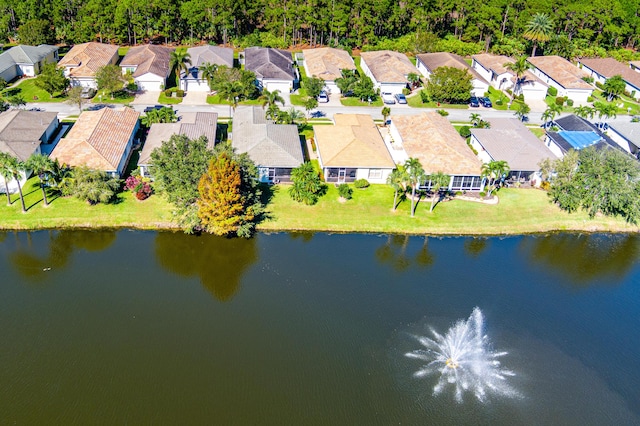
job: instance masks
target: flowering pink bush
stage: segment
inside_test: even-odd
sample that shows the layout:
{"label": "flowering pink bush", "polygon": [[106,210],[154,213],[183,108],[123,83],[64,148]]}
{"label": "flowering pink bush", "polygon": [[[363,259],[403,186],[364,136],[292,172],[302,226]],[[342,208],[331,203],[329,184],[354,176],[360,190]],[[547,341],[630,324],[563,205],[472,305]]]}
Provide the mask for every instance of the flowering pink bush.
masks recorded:
{"label": "flowering pink bush", "polygon": [[134,176],[129,176],[125,181],[125,189],[132,191],[133,195],[139,200],[143,200],[147,198],[151,195],[153,191],[149,183],[141,180],[141,178]]}

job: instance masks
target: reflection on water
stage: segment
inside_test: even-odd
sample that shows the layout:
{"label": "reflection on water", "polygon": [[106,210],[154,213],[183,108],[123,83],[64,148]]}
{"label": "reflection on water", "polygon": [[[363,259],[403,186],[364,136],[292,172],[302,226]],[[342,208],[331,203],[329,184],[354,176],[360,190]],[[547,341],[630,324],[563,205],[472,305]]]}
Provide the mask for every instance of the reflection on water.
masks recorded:
{"label": "reflection on water", "polygon": [[431,267],[435,260],[435,256],[428,248],[428,238],[424,237],[422,245],[416,253],[409,249],[409,243],[412,238],[408,235],[388,235],[385,243],[375,251],[376,258],[380,264],[386,264],[391,265],[394,270],[400,272],[408,270],[413,267],[423,268],[427,268]]}
{"label": "reflection on water", "polygon": [[187,277],[198,276],[202,285],[220,301],[229,301],[237,291],[243,274],[257,259],[256,239],[227,239],[210,235],[193,236],[180,233],[160,232],[155,239],[155,253],[158,263],[163,267],[180,276]]}
{"label": "reflection on water", "polygon": [[522,238],[521,246],[532,261],[539,263],[561,274],[569,279],[571,284],[578,286],[584,286],[593,281],[602,280],[612,284],[617,284],[629,273],[631,269],[640,259],[640,238],[634,234],[607,235],[601,234],[588,235],[568,234],[558,234],[551,237],[540,237]]}
{"label": "reflection on water", "polygon": [[9,257],[11,264],[20,275],[31,280],[39,280],[53,269],[65,269],[75,250],[82,249],[93,252],[97,252],[108,248],[116,239],[115,231],[106,231],[93,232],[89,231],[67,230],[55,231],[48,231],[49,240],[45,252],[39,244],[34,244],[31,233],[16,234],[16,250],[11,253]]}
{"label": "reflection on water", "polygon": [[467,254],[473,257],[478,257],[487,247],[488,239],[483,237],[474,238],[466,238],[464,244],[464,248]]}

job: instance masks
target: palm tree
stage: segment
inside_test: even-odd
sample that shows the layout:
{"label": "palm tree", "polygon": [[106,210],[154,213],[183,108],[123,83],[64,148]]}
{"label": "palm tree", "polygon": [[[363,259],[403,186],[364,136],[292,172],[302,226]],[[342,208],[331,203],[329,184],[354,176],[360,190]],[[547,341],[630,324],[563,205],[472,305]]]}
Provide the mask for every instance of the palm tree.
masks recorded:
{"label": "palm tree", "polygon": [[288,121],[290,121],[286,124],[296,124],[299,128],[306,120],[306,118],[305,114],[301,111],[297,110],[295,107],[291,107],[288,111],[287,113]]}
{"label": "palm tree", "polygon": [[509,173],[510,169],[507,162],[503,160],[497,161],[491,161],[482,165],[481,172],[481,177],[486,179],[489,181],[488,185],[489,189],[488,194],[489,195],[496,189],[497,185],[495,185],[496,181],[503,178]]}
{"label": "palm tree", "polygon": [[280,90],[275,90],[271,92],[264,88],[261,95],[258,99],[261,103],[263,108],[275,106],[279,101],[284,107],[285,103],[284,98],[280,94]]}
{"label": "palm tree", "polygon": [[576,116],[583,118],[593,118],[593,117],[595,113],[595,109],[592,107],[586,106],[582,106],[574,107],[573,111]]}
{"label": "palm tree", "polygon": [[391,112],[390,108],[385,106],[384,108],[383,106],[381,113],[383,117],[384,121],[384,125],[386,128],[387,122],[387,120],[391,113]]}
{"label": "palm tree", "polygon": [[525,31],[523,35],[526,39],[533,41],[533,47],[532,56],[535,56],[538,43],[543,43],[549,40],[553,34],[554,29],[552,19],[547,14],[541,13],[536,13],[528,23]]}
{"label": "palm tree", "polygon": [[594,105],[595,114],[596,112],[601,122],[598,125],[598,127],[603,128],[606,121],[607,120],[612,117],[614,118],[617,117],[617,109],[616,105],[602,102],[595,102]]}
{"label": "palm tree", "polygon": [[440,171],[437,172],[432,174],[429,178],[431,182],[431,189],[433,193],[432,201],[431,203],[430,212],[432,212],[435,205],[436,195],[438,195],[438,202],[441,197],[441,189],[448,186],[451,179],[450,176]]}
{"label": "palm tree", "polygon": [[544,111],[541,117],[544,123],[544,128],[545,130],[552,124],[555,117],[559,115],[562,111],[562,106],[557,104],[552,104]]}
{"label": "palm tree", "polygon": [[522,86],[528,82],[524,76],[525,72],[533,67],[531,63],[529,63],[526,56],[521,56],[513,62],[508,62],[503,65],[505,68],[513,72],[516,76],[516,80],[514,86],[512,99],[516,96],[520,94]]}
{"label": "palm tree", "polygon": [[53,172],[54,168],[54,162],[47,155],[43,154],[32,154],[25,163],[26,168],[31,170],[38,175],[40,182],[40,186],[42,191],[43,197],[44,207],[49,205],[46,192],[45,185],[45,178],[47,178],[49,174]]}
{"label": "palm tree", "polygon": [[514,114],[522,121],[525,121],[527,116],[530,111],[530,106],[523,102],[517,102],[516,105],[517,103],[516,109]]}
{"label": "palm tree", "polygon": [[478,126],[482,120],[481,115],[477,113],[471,113],[469,117],[470,119],[471,124],[475,127],[479,127]]}
{"label": "palm tree", "polygon": [[199,70],[199,71],[204,79],[206,80],[210,90],[213,90],[211,86],[213,79],[218,68],[218,64],[203,63],[205,64],[200,65]]}
{"label": "palm tree", "polygon": [[233,109],[234,113],[239,102],[240,98],[244,96],[245,90],[245,86],[239,81],[235,80],[233,81],[228,81],[222,84],[222,85],[218,91],[218,95],[223,99],[226,100],[232,104]]}
{"label": "palm tree", "polygon": [[190,54],[183,50],[176,50],[172,52],[171,51],[169,64],[172,71],[175,72],[176,83],[176,87],[180,90],[180,79],[182,71],[188,74],[190,67],[191,63]]}
{"label": "palm tree", "polygon": [[420,75],[416,73],[410,73],[407,75],[407,79],[409,83],[412,90],[419,86],[420,80]]}
{"label": "palm tree", "polygon": [[415,205],[415,197],[417,189],[420,184],[420,182],[424,180],[425,176],[425,172],[421,164],[417,158],[410,158],[406,161],[404,166],[407,174],[407,180],[412,189],[411,206],[411,217],[414,217],[415,211],[414,207]]}
{"label": "palm tree", "polygon": [[13,175],[9,166],[11,162],[13,157],[11,157],[8,153],[4,152],[0,152],[0,174],[3,178],[5,186],[5,191],[7,198],[7,205],[11,205],[10,194],[8,184],[9,179],[13,178]]}
{"label": "palm tree", "polygon": [[22,208],[22,213],[26,212],[26,208],[22,191],[20,183],[20,178],[21,172],[25,170],[24,163],[20,161],[16,158],[10,155],[5,154],[1,161],[2,167],[3,173],[2,171],[3,176],[7,175],[8,177],[12,177],[15,181],[17,185],[20,197]]}
{"label": "palm tree", "polygon": [[607,79],[603,85],[603,90],[607,95],[607,101],[612,102],[616,98],[620,96],[625,91],[626,84],[621,75],[615,75]]}
{"label": "palm tree", "polygon": [[406,182],[408,181],[408,177],[404,165],[398,165],[391,173],[387,178],[387,182],[394,190],[394,194],[393,211],[395,212],[397,207],[398,201],[398,196],[401,190],[402,192],[406,191]]}

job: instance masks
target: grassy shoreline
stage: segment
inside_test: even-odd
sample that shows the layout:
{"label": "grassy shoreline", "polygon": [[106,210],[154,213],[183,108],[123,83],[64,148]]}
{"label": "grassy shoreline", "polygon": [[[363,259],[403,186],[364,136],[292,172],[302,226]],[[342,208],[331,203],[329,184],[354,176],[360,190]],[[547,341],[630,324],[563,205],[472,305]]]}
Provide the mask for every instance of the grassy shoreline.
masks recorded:
{"label": "grassy shoreline", "polygon": [[[385,185],[374,185],[364,190],[355,190],[352,200],[340,203],[336,188],[329,184],[327,193],[314,207],[293,202],[288,195],[286,185],[278,185],[268,189],[267,219],[257,226],[259,232],[309,231],[314,232],[406,234],[419,235],[519,235],[535,233],[570,232],[634,233],[640,231],[639,226],[629,224],[620,219],[600,216],[591,220],[585,212],[569,214],[548,203],[546,192],[530,189],[504,189],[499,192],[499,204],[491,205],[455,199],[438,204],[432,213],[429,201],[419,202],[414,219],[410,217],[410,201],[406,200],[400,203],[396,211],[392,213],[393,190]],[[30,230],[63,228],[90,229],[104,229],[125,228],[149,230],[179,230],[171,219],[171,205],[157,194],[140,203],[128,192],[120,194],[116,204],[91,206],[72,198],[55,198],[49,207],[43,207],[41,192],[35,178],[28,181],[24,189],[27,213],[21,213],[19,195],[13,194],[11,207],[6,205],[6,198],[0,199],[0,230]]]}

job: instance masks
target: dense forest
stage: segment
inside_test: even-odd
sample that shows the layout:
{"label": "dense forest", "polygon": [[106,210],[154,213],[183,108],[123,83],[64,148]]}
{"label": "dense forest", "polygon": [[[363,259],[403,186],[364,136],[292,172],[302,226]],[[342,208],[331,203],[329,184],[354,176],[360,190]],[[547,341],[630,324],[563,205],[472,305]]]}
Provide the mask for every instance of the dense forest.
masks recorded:
{"label": "dense forest", "polygon": [[93,40],[132,45],[152,41],[189,44],[200,41],[229,44],[239,47],[254,45],[277,47],[317,44],[366,49],[390,48],[407,52],[447,50],[465,54],[487,51],[508,54],[531,52],[532,42],[523,36],[531,19],[537,14],[545,14],[551,21],[553,37],[538,47],[546,54],[558,54],[566,57],[603,55],[608,51],[622,51],[637,46],[640,32],[640,0],[571,0],[564,2],[545,0],[495,0],[487,2],[471,0],[173,0],[0,0],[0,39],[30,44],[47,43],[79,43]]}

